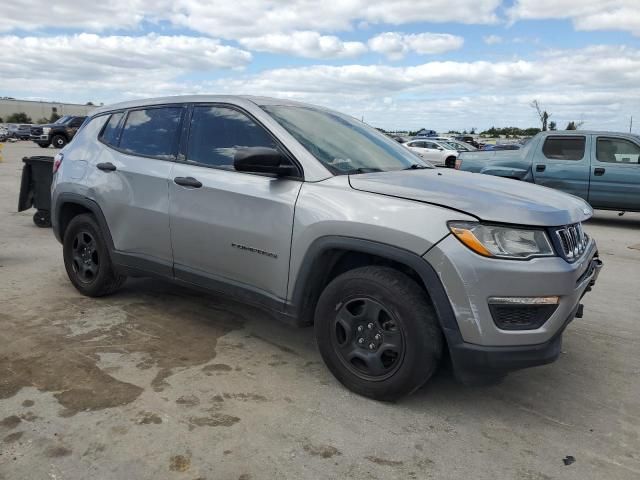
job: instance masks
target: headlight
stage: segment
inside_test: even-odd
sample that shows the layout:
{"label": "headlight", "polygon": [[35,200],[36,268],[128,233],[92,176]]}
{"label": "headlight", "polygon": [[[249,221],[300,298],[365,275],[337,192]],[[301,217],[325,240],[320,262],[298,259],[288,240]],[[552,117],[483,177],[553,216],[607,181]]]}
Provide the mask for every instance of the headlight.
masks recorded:
{"label": "headlight", "polygon": [[453,234],[465,245],[478,254],[489,257],[517,259],[527,259],[532,257],[555,256],[554,251],[545,231],[538,229],[528,229],[489,225],[471,222],[449,222],[448,226]]}
{"label": "headlight", "polygon": [[42,131],[44,135],[50,134],[49,133],[51,129],[50,127],[43,127]]}

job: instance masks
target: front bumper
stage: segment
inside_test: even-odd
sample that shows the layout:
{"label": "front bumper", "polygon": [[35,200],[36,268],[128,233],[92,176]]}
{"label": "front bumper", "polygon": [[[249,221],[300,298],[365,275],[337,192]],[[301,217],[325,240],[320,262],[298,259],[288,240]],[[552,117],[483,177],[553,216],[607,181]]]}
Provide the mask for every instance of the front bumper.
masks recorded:
{"label": "front bumper", "polygon": [[[509,371],[546,364],[554,361],[560,353],[563,331],[574,318],[582,315],[581,299],[595,283],[603,264],[597,255],[597,247],[593,240],[582,257],[572,265],[560,258],[540,258],[524,262],[483,258],[470,251],[454,238],[448,237],[424,257],[438,272],[455,317],[455,325],[445,325],[444,331],[446,335],[454,369],[462,380],[487,375],[503,374]],[[556,295],[560,297],[558,308],[541,327],[533,330],[502,330],[497,327],[487,305],[488,298],[495,296],[541,296]]]}

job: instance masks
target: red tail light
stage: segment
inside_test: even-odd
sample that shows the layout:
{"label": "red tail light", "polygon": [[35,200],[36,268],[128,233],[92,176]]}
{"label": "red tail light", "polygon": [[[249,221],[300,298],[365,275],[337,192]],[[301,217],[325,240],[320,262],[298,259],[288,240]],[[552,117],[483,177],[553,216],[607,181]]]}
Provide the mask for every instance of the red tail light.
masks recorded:
{"label": "red tail light", "polygon": [[53,173],[56,173],[59,169],[61,165],[64,158],[64,154],[62,153],[57,153],[54,158],[53,169]]}

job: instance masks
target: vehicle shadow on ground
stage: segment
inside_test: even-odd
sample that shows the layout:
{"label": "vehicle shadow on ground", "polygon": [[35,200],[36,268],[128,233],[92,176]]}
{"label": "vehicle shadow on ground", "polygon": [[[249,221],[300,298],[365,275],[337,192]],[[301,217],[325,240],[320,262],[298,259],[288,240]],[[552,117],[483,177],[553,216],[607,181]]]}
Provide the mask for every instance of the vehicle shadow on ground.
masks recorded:
{"label": "vehicle shadow on ground", "polygon": [[596,215],[586,222],[586,226],[594,225],[606,227],[614,227],[630,229],[640,229],[640,217],[636,216],[607,216],[599,215],[596,211]]}

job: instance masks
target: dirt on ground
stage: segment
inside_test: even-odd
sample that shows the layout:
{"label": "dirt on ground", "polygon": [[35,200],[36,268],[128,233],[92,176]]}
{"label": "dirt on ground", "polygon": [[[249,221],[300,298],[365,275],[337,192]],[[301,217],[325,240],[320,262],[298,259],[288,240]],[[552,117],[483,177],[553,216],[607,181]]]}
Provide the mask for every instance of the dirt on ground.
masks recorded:
{"label": "dirt on ground", "polygon": [[295,329],[279,323],[264,312],[219,296],[190,291],[172,284],[150,279],[128,280],[121,292],[99,299],[82,298],[66,279],[61,248],[50,230],[35,227],[31,211],[16,213],[22,155],[43,155],[42,149],[28,142],[5,145],[0,166],[0,479],[211,479],[332,478],[373,479],[377,478],[570,479],[640,479],[640,301],[640,214],[597,213],[586,229],[597,239],[605,266],[594,290],[585,299],[585,316],[568,326],[560,359],[554,364],[511,374],[498,386],[470,388],[459,385],[445,368],[428,384],[414,395],[394,404],[375,402],[347,392],[325,369],[315,346],[312,329]]}

